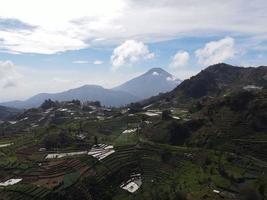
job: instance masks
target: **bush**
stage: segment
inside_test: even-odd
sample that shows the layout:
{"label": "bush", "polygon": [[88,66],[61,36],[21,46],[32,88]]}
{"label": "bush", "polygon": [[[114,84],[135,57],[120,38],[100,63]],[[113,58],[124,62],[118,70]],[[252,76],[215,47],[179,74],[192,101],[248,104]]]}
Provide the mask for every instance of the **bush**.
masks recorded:
{"label": "bush", "polygon": [[67,132],[63,131],[59,132],[61,133],[56,133],[48,134],[44,139],[44,144],[47,149],[62,147],[65,147],[71,144],[73,140],[73,138]]}
{"label": "bush", "polygon": [[173,145],[180,145],[184,144],[186,140],[190,135],[190,133],[186,126],[183,125],[178,123],[172,122],[168,127],[168,128],[170,135],[169,143]]}
{"label": "bush", "polygon": [[170,160],[172,156],[171,152],[167,151],[163,151],[161,155],[161,158],[164,163],[168,163]]}

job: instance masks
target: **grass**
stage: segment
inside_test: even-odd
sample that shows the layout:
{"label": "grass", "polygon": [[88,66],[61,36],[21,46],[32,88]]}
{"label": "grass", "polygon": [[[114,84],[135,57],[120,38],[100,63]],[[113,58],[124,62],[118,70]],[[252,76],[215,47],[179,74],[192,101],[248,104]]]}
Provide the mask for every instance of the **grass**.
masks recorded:
{"label": "grass", "polygon": [[13,200],[21,199],[25,200],[36,199],[41,199],[51,192],[51,191],[47,189],[42,187],[38,187],[30,184],[20,184],[22,183],[7,187],[4,190],[10,192],[11,198]]}
{"label": "grass", "polygon": [[65,175],[63,181],[64,183],[63,188],[60,189],[62,189],[67,188],[71,186],[73,184],[79,179],[80,175],[81,174],[77,171],[78,172],[75,172]]}
{"label": "grass", "polygon": [[129,144],[136,144],[138,141],[138,137],[137,133],[127,133],[129,134],[125,133],[127,134],[122,134],[118,137],[116,139],[114,143],[115,146],[117,146]]}

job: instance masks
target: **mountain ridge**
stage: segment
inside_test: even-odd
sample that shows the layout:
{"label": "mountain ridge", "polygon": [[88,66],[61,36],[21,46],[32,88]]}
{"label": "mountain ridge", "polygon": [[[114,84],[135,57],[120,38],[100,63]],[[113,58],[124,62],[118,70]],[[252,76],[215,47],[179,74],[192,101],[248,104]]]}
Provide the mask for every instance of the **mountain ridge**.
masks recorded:
{"label": "mountain ridge", "polygon": [[[74,99],[78,99],[82,101],[100,101],[103,105],[110,106],[114,106],[123,105],[129,102],[138,100],[139,99],[125,92],[118,91],[114,91],[109,89],[106,89],[101,86],[96,87],[95,85],[85,85],[80,87],[72,89],[57,93],[42,93],[35,95],[28,99],[24,101],[19,101],[3,103],[1,104],[5,106],[24,108],[39,107],[44,100],[48,99],[60,101],[66,101]],[[13,105],[15,104],[16,106]]]}
{"label": "mountain ridge", "polygon": [[169,92],[156,96],[147,99],[141,102],[141,104],[146,105],[159,101],[171,101],[175,103],[188,103],[188,101],[200,98],[206,96],[218,96],[216,95],[227,93],[227,91],[242,89],[244,87],[251,85],[253,86],[267,88],[267,66],[251,67],[245,67],[235,66],[224,63],[219,63],[208,67],[189,79],[185,80],[180,84],[173,90]]}
{"label": "mountain ridge", "polygon": [[[101,86],[97,85],[84,85],[77,88],[73,88],[65,91],[54,93],[40,93],[33,96],[29,98],[24,101],[12,101],[0,103],[0,105],[22,109],[26,109],[35,107],[39,107],[44,100],[48,99],[60,101],[69,101],[73,99],[77,99],[81,101],[99,101],[105,106],[113,106],[117,107],[126,105],[132,102],[136,102],[148,97],[155,95],[161,92],[169,91],[174,88],[177,84],[171,74],[160,68],[152,68],[140,76],[134,78],[126,82],[133,81],[138,86],[136,87],[139,91],[144,90],[147,96],[139,95],[138,91],[134,92],[126,89],[119,90],[115,88],[107,89]],[[155,76],[162,76],[161,80],[165,79],[165,82],[161,81],[159,85],[157,83],[159,79]],[[151,84],[146,84],[144,85],[143,81],[147,81]],[[166,80],[169,76],[170,81]],[[170,84],[169,82],[174,82]],[[125,83],[121,84],[124,85]],[[141,82],[142,83],[136,83]],[[142,85],[142,87],[139,86]]]}

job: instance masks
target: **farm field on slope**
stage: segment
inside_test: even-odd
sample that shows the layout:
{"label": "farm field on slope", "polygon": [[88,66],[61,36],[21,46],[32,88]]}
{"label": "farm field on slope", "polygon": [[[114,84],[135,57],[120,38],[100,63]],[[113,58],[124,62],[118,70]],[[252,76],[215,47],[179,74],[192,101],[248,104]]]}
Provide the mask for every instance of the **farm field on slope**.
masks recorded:
{"label": "farm field on slope", "polygon": [[[183,82],[172,92],[160,95],[144,101],[119,108],[102,107],[99,102],[81,102],[77,100],[62,102],[47,100],[40,107],[26,110],[7,119],[0,124],[0,200],[26,200],[33,199],[52,200],[57,199],[61,200],[86,199],[90,200],[151,199],[168,199],[172,200],[183,199],[191,200],[200,199],[252,199],[258,200],[266,198],[267,184],[266,180],[267,156],[267,103],[266,80],[255,74],[265,75],[266,67],[252,68],[235,68],[233,75],[233,67],[225,64],[211,66],[190,79]],[[211,87],[207,79],[212,79],[217,87]],[[194,96],[191,90],[198,91],[198,96]],[[235,77],[241,77],[237,82]],[[232,74],[230,78],[227,74]]]}

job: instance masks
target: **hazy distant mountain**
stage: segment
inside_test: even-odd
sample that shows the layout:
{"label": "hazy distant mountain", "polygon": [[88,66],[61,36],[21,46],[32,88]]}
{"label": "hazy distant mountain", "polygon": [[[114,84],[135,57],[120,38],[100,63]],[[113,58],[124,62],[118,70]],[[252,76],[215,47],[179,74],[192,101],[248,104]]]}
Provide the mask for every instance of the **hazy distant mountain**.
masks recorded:
{"label": "hazy distant mountain", "polygon": [[176,87],[181,81],[177,79],[172,75],[164,70],[160,68],[152,68],[147,72],[142,75],[130,80],[123,84],[112,89],[119,91],[124,91],[140,98],[140,99],[144,99],[158,94],[163,92],[167,92],[170,91]]}
{"label": "hazy distant mountain", "polygon": [[60,101],[69,101],[74,99],[78,99],[82,101],[100,101],[102,105],[107,106],[120,106],[124,105],[144,99],[151,96],[156,95],[161,92],[166,92],[171,90],[177,86],[181,82],[176,79],[170,74],[162,69],[158,68],[153,68],[144,74],[129,81],[115,88],[111,89],[106,89],[100,86],[94,85],[87,85],[77,88],[58,93],[41,93],[34,96],[24,101],[12,101],[8,102],[0,103],[1,105],[10,107],[19,108],[26,108],[38,107],[42,104],[44,100],[48,99]]}
{"label": "hazy distant mountain", "polygon": [[20,112],[20,110],[13,108],[2,106],[0,106],[0,120],[6,119],[7,118],[11,116]]}
{"label": "hazy distant mountain", "polygon": [[39,107],[44,100],[48,99],[60,101],[68,101],[74,99],[78,99],[82,101],[100,101],[103,105],[108,106],[119,106],[124,105],[128,103],[133,102],[138,100],[138,98],[132,95],[122,91],[116,91],[108,89],[106,89],[100,86],[94,85],[86,85],[81,87],[73,89],[68,90],[63,92],[51,94],[52,93],[44,93],[38,94],[24,101],[14,101],[10,102],[2,103],[2,105],[11,107],[22,108],[26,108]]}

